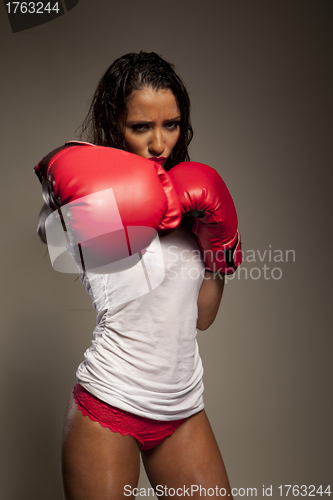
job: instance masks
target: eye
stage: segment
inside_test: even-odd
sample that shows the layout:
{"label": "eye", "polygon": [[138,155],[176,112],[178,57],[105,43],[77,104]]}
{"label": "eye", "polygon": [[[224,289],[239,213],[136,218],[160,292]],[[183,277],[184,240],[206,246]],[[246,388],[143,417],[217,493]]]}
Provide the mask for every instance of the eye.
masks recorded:
{"label": "eye", "polygon": [[172,131],[177,129],[180,125],[180,122],[178,121],[172,121],[174,122],[169,122],[165,124],[165,128],[167,128],[167,129]]}
{"label": "eye", "polygon": [[146,124],[133,124],[135,125],[131,125],[133,126],[131,127],[134,132],[143,132],[147,130],[148,129],[148,125]]}

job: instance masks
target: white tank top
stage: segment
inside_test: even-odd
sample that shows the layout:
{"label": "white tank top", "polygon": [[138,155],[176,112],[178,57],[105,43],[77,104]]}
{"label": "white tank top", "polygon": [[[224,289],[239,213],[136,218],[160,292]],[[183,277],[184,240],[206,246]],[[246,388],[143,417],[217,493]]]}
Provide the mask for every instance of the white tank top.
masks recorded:
{"label": "white tank top", "polygon": [[193,236],[187,229],[180,227],[169,235],[157,237],[148,248],[141,261],[133,267],[125,271],[108,274],[94,274],[88,271],[81,279],[92,298],[94,307],[98,314],[93,341],[77,371],[77,381],[89,392],[106,403],[140,416],[166,421],[185,418],[203,409],[203,370],[196,339],[197,307],[198,294],[204,277],[204,267],[199,248]]}

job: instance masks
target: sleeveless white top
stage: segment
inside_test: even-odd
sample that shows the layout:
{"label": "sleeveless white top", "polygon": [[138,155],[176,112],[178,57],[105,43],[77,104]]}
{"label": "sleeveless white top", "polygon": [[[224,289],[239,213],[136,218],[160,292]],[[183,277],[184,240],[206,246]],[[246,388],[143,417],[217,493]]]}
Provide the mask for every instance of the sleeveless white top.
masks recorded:
{"label": "sleeveless white top", "polygon": [[87,391],[108,404],[140,416],[166,421],[185,418],[203,409],[203,369],[196,339],[197,307],[198,294],[204,277],[204,266],[199,248],[193,236],[187,229],[180,227],[168,235],[156,237],[137,264],[126,271],[103,274],[86,273],[80,277],[93,301],[94,307],[98,314],[92,345],[85,353],[85,360],[77,367],[77,380]]}

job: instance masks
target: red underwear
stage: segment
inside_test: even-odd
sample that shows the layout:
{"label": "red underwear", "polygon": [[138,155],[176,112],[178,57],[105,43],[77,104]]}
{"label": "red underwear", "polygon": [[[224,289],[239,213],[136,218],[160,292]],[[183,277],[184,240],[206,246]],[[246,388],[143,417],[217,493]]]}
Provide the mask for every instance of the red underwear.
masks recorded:
{"label": "red underwear", "polygon": [[98,399],[83,388],[80,384],[76,384],[73,391],[73,395],[77,404],[83,415],[87,416],[92,420],[97,422],[103,427],[108,428],[113,432],[117,432],[123,435],[129,435],[137,439],[142,445],[141,450],[147,450],[152,448],[163,442],[164,439],[172,434],[187,418],[170,421],[160,421],[135,415],[112,406]]}

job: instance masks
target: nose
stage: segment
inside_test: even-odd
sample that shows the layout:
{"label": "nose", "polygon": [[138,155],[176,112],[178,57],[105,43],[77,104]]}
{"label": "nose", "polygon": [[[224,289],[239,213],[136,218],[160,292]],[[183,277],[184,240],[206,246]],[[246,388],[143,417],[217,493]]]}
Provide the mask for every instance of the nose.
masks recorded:
{"label": "nose", "polygon": [[154,130],[148,148],[149,153],[153,155],[154,156],[161,156],[165,149],[165,144],[164,140],[163,133],[161,130],[157,129],[158,130]]}

